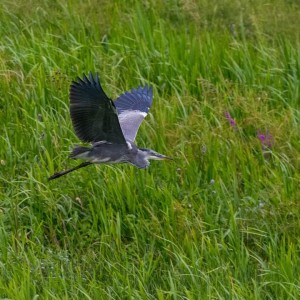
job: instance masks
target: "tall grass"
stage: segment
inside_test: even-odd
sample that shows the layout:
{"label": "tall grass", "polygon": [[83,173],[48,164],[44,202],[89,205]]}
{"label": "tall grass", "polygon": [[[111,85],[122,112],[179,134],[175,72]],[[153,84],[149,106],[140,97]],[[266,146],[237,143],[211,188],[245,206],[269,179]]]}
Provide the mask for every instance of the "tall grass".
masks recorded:
{"label": "tall grass", "polygon": [[[13,1],[3,0],[0,7],[0,240],[0,298],[12,299],[300,299],[300,247],[300,217],[299,194],[300,144],[299,83],[300,79],[299,6],[296,1],[273,0],[272,5],[254,1],[87,1]],[[137,143],[174,157],[175,163],[153,162],[145,172],[129,166],[91,166],[52,182],[46,181],[49,174],[75,164],[67,158],[71,146],[79,142],[72,129],[68,108],[68,92],[70,81],[87,71],[99,71],[105,92],[113,99],[125,90],[147,83],[154,87],[154,102],[149,115],[139,131]],[[272,143],[266,147],[258,138],[258,133],[272,137]],[[235,127],[225,118],[225,111],[234,119]]]}

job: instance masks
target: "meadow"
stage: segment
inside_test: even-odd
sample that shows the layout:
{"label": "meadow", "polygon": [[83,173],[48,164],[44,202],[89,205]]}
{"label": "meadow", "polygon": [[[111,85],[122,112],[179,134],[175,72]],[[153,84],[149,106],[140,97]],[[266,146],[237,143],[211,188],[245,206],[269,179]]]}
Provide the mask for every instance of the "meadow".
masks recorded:
{"label": "meadow", "polygon": [[[87,1],[1,0],[0,8],[0,299],[300,299],[300,25],[300,1],[193,0]],[[68,92],[71,81],[89,71],[99,72],[103,88],[113,100],[124,91],[146,84],[153,86],[154,98],[153,105],[137,136],[137,145],[174,157],[175,162],[152,162],[148,169],[140,170],[128,165],[106,166],[90,166],[50,182],[46,178],[55,172],[78,164],[68,158],[70,147],[80,143],[73,131],[69,114]]]}

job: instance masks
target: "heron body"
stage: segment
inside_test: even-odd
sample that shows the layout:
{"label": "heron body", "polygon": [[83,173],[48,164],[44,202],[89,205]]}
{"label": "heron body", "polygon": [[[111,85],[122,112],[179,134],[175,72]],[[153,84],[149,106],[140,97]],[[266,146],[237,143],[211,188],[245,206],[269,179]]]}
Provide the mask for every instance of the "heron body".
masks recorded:
{"label": "heron body", "polygon": [[114,144],[106,142],[102,142],[100,143],[96,143],[90,148],[80,147],[76,147],[73,151],[70,157],[76,159],[80,158],[93,163],[105,163],[109,164],[120,163],[130,163],[140,168],[144,168],[148,166],[149,162],[145,158],[142,151],[138,149],[136,145],[133,143],[128,142],[127,144]]}
{"label": "heron body", "polygon": [[114,102],[106,96],[100,84],[99,77],[89,73],[88,77],[83,74],[83,78],[77,78],[77,81],[73,81],[70,87],[70,112],[73,125],[76,134],[83,142],[92,144],[91,147],[76,146],[70,154],[70,158],[75,159],[82,159],[84,162],[73,168],[56,173],[48,178],[51,180],[91,164],[103,164],[128,163],[140,168],[146,168],[150,165],[149,159],[161,160],[170,158],[153,150],[144,148],[138,148],[134,142],[140,125],[147,114],[152,103],[153,94],[151,88],[147,86],[134,89],[121,95]]}

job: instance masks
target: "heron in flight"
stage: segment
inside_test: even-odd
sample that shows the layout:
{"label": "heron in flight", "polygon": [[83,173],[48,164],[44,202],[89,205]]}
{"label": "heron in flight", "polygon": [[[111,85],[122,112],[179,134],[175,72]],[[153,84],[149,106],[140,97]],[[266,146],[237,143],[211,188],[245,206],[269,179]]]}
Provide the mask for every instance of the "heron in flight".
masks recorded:
{"label": "heron in flight", "polygon": [[134,142],[140,125],[147,114],[152,103],[153,94],[152,89],[148,85],[126,92],[120,96],[114,101],[107,97],[101,86],[98,74],[94,76],[90,71],[88,78],[84,73],[82,79],[78,77],[76,81],[73,81],[70,87],[70,113],[74,129],[76,134],[81,141],[85,143],[92,143],[91,147],[75,146],[69,157],[73,159],[81,159],[85,161],[73,168],[56,173],[48,179],[53,180],[71,172],[92,164],[101,164],[128,163],[140,168],[146,168],[150,165],[149,159],[157,160],[172,159],[151,149],[142,148],[138,148]]}

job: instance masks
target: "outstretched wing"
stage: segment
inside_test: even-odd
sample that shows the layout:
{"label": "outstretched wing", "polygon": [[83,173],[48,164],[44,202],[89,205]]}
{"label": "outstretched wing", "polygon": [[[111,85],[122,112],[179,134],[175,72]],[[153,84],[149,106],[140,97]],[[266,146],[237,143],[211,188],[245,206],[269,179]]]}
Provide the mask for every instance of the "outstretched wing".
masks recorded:
{"label": "outstretched wing", "polygon": [[119,120],[123,134],[127,140],[134,141],[138,130],[141,123],[148,113],[150,107],[152,103],[153,95],[152,88],[147,85],[143,88],[141,86],[137,89],[133,89],[129,92],[126,92],[120,96],[118,98],[114,103],[117,109],[118,113]]}
{"label": "outstretched wing", "polygon": [[70,112],[73,125],[76,135],[84,142],[90,142],[92,143],[105,140],[112,143],[123,144],[127,143],[121,129],[116,109],[113,101],[108,98],[101,87],[98,74],[95,77],[90,71],[88,79],[84,73],[82,79],[78,77],[77,81],[73,81],[70,87]]}

